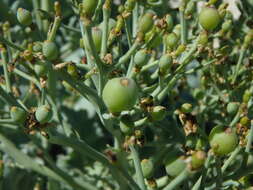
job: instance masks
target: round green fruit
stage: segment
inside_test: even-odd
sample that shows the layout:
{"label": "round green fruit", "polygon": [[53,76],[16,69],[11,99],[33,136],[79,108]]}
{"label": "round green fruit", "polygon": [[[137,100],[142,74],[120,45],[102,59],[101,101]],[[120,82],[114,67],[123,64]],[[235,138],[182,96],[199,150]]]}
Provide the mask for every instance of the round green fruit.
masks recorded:
{"label": "round green fruit", "polygon": [[21,24],[25,26],[28,26],[32,24],[32,16],[31,14],[28,10],[21,8],[20,7],[17,11],[17,19],[19,22]]}
{"label": "round green fruit", "polygon": [[98,3],[98,0],[83,0],[83,2],[82,7],[85,14],[86,15],[89,17],[92,17],[94,13]]}
{"label": "round green fruit", "polygon": [[162,106],[154,106],[151,111],[150,113],[151,117],[152,120],[155,121],[160,121],[164,119],[166,115],[166,108]]}
{"label": "round green fruit", "polygon": [[27,113],[25,110],[19,107],[14,106],[12,107],[11,108],[10,113],[11,117],[14,122],[23,123],[24,123],[24,122],[26,119],[28,114]]}
{"label": "round green fruit", "polygon": [[47,75],[49,68],[49,63],[47,61],[43,62],[44,61],[39,61],[35,63],[34,68],[35,73],[40,77],[43,77]]}
{"label": "round green fruit", "polygon": [[169,176],[174,177],[178,176],[186,167],[187,165],[183,157],[173,158],[175,157],[168,159],[166,163],[165,162],[165,167],[166,171]]}
{"label": "round green fruit", "polygon": [[45,41],[43,44],[42,51],[44,56],[49,60],[55,60],[58,56],[58,48],[54,42],[49,41]]}
{"label": "round green fruit", "polygon": [[141,166],[144,178],[151,178],[154,172],[154,165],[152,161],[153,160],[147,159],[143,159],[141,162]]}
{"label": "round green fruit", "polygon": [[171,55],[168,54],[164,54],[164,56],[163,54],[159,60],[159,70],[161,74],[166,74],[170,69],[172,65],[172,59]]}
{"label": "round green fruit", "polygon": [[178,43],[179,39],[177,35],[173,32],[173,33],[168,34],[166,38],[166,44],[169,48],[173,49]]}
{"label": "round green fruit", "polygon": [[150,54],[146,51],[148,50],[143,49],[141,50],[140,50],[135,54],[134,59],[135,64],[140,67],[146,64],[148,61],[150,57]]}
{"label": "round green fruit", "polygon": [[108,109],[111,113],[118,113],[122,111],[131,109],[135,104],[138,98],[138,88],[134,80],[129,78],[124,77],[120,77],[118,78],[114,78],[108,81],[105,86],[103,90],[102,97],[104,102]]}
{"label": "round green fruit", "polygon": [[216,28],[219,24],[221,19],[220,18],[219,12],[214,8],[213,8],[206,7],[202,9],[199,15],[199,22],[202,27],[206,30],[212,30]]}
{"label": "round green fruit", "polygon": [[191,165],[192,169],[197,169],[201,168],[204,164],[206,159],[206,153],[203,151],[197,151],[193,153],[191,157]]}
{"label": "round green fruit", "polygon": [[35,114],[35,116],[38,122],[42,124],[44,124],[50,121],[52,117],[53,113],[51,109],[48,105],[41,105],[43,106],[39,106],[36,111]]}
{"label": "round green fruit", "polygon": [[231,102],[227,104],[227,113],[230,115],[235,115],[237,112],[239,108],[239,103],[235,102]]}
{"label": "round green fruit", "polygon": [[225,128],[221,126],[217,126],[212,129],[210,134],[209,137],[209,142],[213,151],[215,154],[220,156],[228,154],[234,150],[238,144],[238,137],[236,133],[233,129],[229,128]]}
{"label": "round green fruit", "polygon": [[145,33],[149,32],[152,28],[154,24],[153,18],[154,14],[149,12],[147,13],[145,13],[142,17],[139,23],[139,32],[141,32],[145,34]]}

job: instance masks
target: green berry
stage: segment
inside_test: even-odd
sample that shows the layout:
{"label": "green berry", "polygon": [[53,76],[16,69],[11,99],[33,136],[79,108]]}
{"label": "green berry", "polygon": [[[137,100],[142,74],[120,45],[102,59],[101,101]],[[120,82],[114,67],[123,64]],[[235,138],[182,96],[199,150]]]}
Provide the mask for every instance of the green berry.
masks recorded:
{"label": "green berry", "polygon": [[154,106],[151,111],[150,113],[151,117],[152,120],[155,121],[160,121],[164,119],[166,115],[166,108],[162,106]]}
{"label": "green berry", "polygon": [[121,77],[119,78],[114,78],[108,81],[105,86],[103,90],[102,96],[105,103],[110,112],[115,113],[121,112],[122,111],[131,109],[135,104],[138,98],[138,89],[136,84],[134,80],[129,78]]}
{"label": "green berry", "polygon": [[235,102],[231,102],[227,104],[227,113],[232,116],[236,114],[239,108],[239,103]]}
{"label": "green berry", "polygon": [[186,167],[186,163],[184,159],[182,158],[184,157],[173,157],[171,158],[170,158],[166,161],[165,166],[166,171],[169,176],[174,177],[178,176]]}
{"label": "green berry", "polygon": [[188,113],[192,112],[193,108],[191,104],[187,103],[184,103],[181,107],[181,111],[184,113]]}
{"label": "green berry", "polygon": [[47,75],[49,68],[49,63],[47,61],[43,62],[44,61],[39,61],[35,63],[34,68],[35,73],[40,77],[43,77]]}
{"label": "green berry", "polygon": [[246,116],[245,116],[240,119],[240,123],[241,125],[249,127],[251,122],[250,123],[250,119]]}
{"label": "green berry", "polygon": [[17,11],[17,18],[20,24],[25,25],[23,26],[28,26],[32,24],[32,17],[31,13],[27,10],[22,8],[19,8]]}
{"label": "green berry", "polygon": [[220,18],[219,12],[214,8],[213,8],[206,7],[202,9],[199,15],[199,21],[201,26],[206,30],[212,30],[216,28],[219,24],[221,19]]}
{"label": "green berry", "polygon": [[206,158],[206,153],[203,151],[197,151],[193,153],[191,157],[191,165],[192,169],[198,169],[204,165]]}
{"label": "green berry", "polygon": [[169,14],[166,15],[166,16],[167,30],[170,31],[173,29],[174,24],[172,16]]}
{"label": "green berry", "polygon": [[38,122],[42,124],[44,124],[50,121],[52,117],[53,113],[51,109],[48,105],[41,105],[43,106],[39,106],[36,111],[35,114],[35,116]]}
{"label": "green berry", "polygon": [[83,0],[83,2],[82,7],[85,15],[89,17],[92,17],[94,13],[98,3],[98,0]]}
{"label": "green berry", "polygon": [[220,156],[229,154],[231,152],[235,149],[238,144],[238,138],[236,133],[233,129],[229,128],[225,128],[221,126],[217,126],[212,129],[210,134],[209,137],[209,142],[213,151],[215,154]]}
{"label": "green berry", "polygon": [[169,33],[171,34],[167,35],[166,40],[166,44],[169,48],[173,49],[178,43],[179,39],[177,35],[173,32],[174,33]]}
{"label": "green berry", "polygon": [[172,59],[171,55],[167,54],[164,54],[164,56],[163,54],[159,60],[159,70],[161,74],[167,74],[165,73],[169,72],[170,69],[172,65]]}
{"label": "green berry", "polygon": [[147,63],[150,57],[150,54],[146,51],[148,50],[143,49],[141,50],[140,50],[136,53],[134,57],[134,61],[137,66],[141,67]]}
{"label": "green berry", "polygon": [[134,123],[129,116],[130,115],[123,115],[120,120],[120,130],[125,134],[129,134],[133,131],[134,127]]}
{"label": "green berry", "polygon": [[141,32],[145,34],[145,33],[149,32],[152,28],[154,24],[153,18],[154,14],[149,12],[147,13],[145,13],[142,17],[139,23],[139,32]]}
{"label": "green berry", "polygon": [[44,56],[49,60],[55,60],[58,56],[58,48],[54,42],[46,41],[43,44],[42,51]]}
{"label": "green berry", "polygon": [[154,172],[154,165],[152,161],[153,160],[147,159],[143,159],[141,162],[141,166],[144,178],[148,178],[152,177],[152,176]]}
{"label": "green berry", "polygon": [[12,120],[16,122],[24,124],[22,123],[24,123],[26,119],[28,114],[27,113],[25,110],[19,107],[13,106],[15,107],[11,107],[10,113]]}

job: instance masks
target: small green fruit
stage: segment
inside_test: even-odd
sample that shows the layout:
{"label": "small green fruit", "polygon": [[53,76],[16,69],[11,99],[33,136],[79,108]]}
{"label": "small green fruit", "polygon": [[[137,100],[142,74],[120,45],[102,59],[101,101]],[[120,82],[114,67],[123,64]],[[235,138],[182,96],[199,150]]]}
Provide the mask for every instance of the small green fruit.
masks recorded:
{"label": "small green fruit", "polygon": [[168,54],[164,54],[164,56],[163,54],[159,60],[159,70],[162,75],[167,74],[165,73],[169,72],[170,69],[172,65],[172,57]]}
{"label": "small green fruit", "polygon": [[233,151],[236,147],[238,143],[238,138],[236,133],[233,129],[229,128],[224,128],[221,126],[217,126],[212,129],[210,134],[209,137],[209,142],[211,146],[213,151],[215,154],[220,156],[228,154]]}
{"label": "small green fruit", "polygon": [[19,8],[17,11],[17,18],[20,24],[25,25],[23,26],[28,26],[32,24],[32,17],[31,13],[27,10],[22,8]]}
{"label": "small green fruit", "polygon": [[142,17],[139,23],[139,32],[141,32],[145,34],[145,33],[149,32],[152,28],[154,24],[153,18],[154,14],[149,12],[147,13],[145,13]]}
{"label": "small green fruit", "polygon": [[150,54],[146,51],[148,50],[143,49],[141,50],[140,50],[136,53],[134,57],[134,61],[137,66],[141,67],[147,63],[150,57]]}
{"label": "small green fruit", "polygon": [[181,107],[181,111],[184,113],[188,113],[192,112],[193,108],[191,104],[187,103],[184,103]]}
{"label": "small green fruit", "polygon": [[98,0],[83,0],[83,2],[82,7],[85,14],[86,15],[89,17],[92,17],[94,13],[98,3]]}
{"label": "small green fruit", "polygon": [[250,123],[250,119],[246,116],[245,116],[240,119],[240,123],[241,125],[249,127],[251,122]]}
{"label": "small green fruit", "polygon": [[28,114],[25,110],[19,107],[13,106],[15,107],[11,107],[10,113],[11,117],[13,120],[14,121],[20,123],[22,123],[22,125],[25,121]]}
{"label": "small green fruit", "polygon": [[166,115],[166,108],[162,106],[154,106],[150,113],[151,117],[152,120],[155,121],[160,121],[164,119]]}
{"label": "small green fruit", "polygon": [[154,165],[152,161],[153,160],[147,159],[143,159],[141,162],[141,166],[144,178],[148,178],[152,177],[152,176],[154,172]]}
{"label": "small green fruit", "polygon": [[169,33],[171,34],[167,35],[166,39],[166,43],[167,47],[168,47],[172,49],[178,44],[179,39],[177,35],[173,32],[174,33]]}
{"label": "small green fruit", "polygon": [[183,158],[183,157],[173,157],[169,159],[168,159],[165,164],[165,168],[168,175],[172,177],[175,177],[179,175],[186,167],[186,163]]}
{"label": "small green fruit", "polygon": [[44,124],[50,121],[52,117],[53,113],[51,109],[48,105],[41,105],[43,106],[39,106],[36,111],[35,114],[35,116],[38,122],[42,124]]}
{"label": "small green fruit", "polygon": [[191,165],[192,169],[198,169],[204,165],[206,158],[206,153],[203,151],[197,151],[193,153],[191,157]]}
{"label": "small green fruit", "polygon": [[44,56],[49,60],[55,60],[58,56],[58,48],[54,42],[46,41],[43,44],[42,51]]}
{"label": "small green fruit", "polygon": [[129,133],[133,132],[134,127],[134,123],[129,116],[130,115],[124,115],[121,117],[120,124],[120,130],[125,134],[131,134]]}
{"label": "small green fruit", "polygon": [[199,15],[199,21],[202,27],[206,30],[212,30],[216,28],[219,24],[221,19],[220,18],[219,12],[214,8],[210,8],[206,7],[202,9]]}
{"label": "small green fruit", "polygon": [[121,112],[122,111],[131,109],[135,104],[138,98],[138,88],[134,80],[129,78],[121,77],[119,78],[114,78],[108,81],[105,86],[103,90],[102,96],[105,103],[110,112],[115,113]]}
{"label": "small green fruit", "polygon": [[170,31],[173,29],[174,24],[172,16],[169,14],[166,15],[166,16],[167,30]]}
{"label": "small green fruit", "polygon": [[239,108],[239,103],[235,102],[231,102],[227,104],[227,110],[228,114],[232,116],[236,114]]}
{"label": "small green fruit", "polygon": [[40,77],[43,77],[47,75],[49,68],[49,63],[47,61],[43,62],[44,61],[39,61],[35,63],[34,68],[35,73]]}

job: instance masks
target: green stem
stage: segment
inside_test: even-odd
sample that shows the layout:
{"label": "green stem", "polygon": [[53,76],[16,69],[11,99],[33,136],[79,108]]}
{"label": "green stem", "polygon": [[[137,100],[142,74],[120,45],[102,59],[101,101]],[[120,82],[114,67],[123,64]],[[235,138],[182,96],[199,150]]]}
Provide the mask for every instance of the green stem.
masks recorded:
{"label": "green stem", "polygon": [[8,46],[18,50],[20,51],[24,51],[25,49],[24,48],[17,45],[13,43],[1,36],[0,37],[0,42]]}
{"label": "green stem", "polygon": [[220,189],[222,184],[222,177],[221,162],[221,158],[217,157],[216,156],[215,162],[216,160],[216,168],[217,172],[216,185],[216,189]]}
{"label": "green stem", "polygon": [[61,21],[61,17],[60,16],[56,16],[54,20],[54,21],[51,31],[49,32],[47,40],[50,41],[54,41],[56,36],[56,33],[58,29],[60,26]]}
{"label": "green stem", "polygon": [[62,171],[63,172],[54,171],[47,167],[43,165],[41,165],[36,162],[30,157],[25,154],[15,147],[15,145],[1,133],[0,134],[1,146],[1,150],[3,151],[12,157],[18,163],[25,167],[26,169],[30,169],[40,174],[61,182],[68,184],[70,186],[75,189],[82,190],[87,190],[85,189],[92,190],[98,190],[94,186],[86,182],[80,183],[76,181],[70,176]]}
{"label": "green stem", "polygon": [[93,19],[92,17],[93,22],[97,23],[98,22],[99,14],[102,8],[104,0],[99,0],[97,6],[97,7],[94,14]]}
{"label": "green stem", "polygon": [[4,76],[6,84],[6,89],[7,93],[11,93],[11,85],[10,78],[8,70],[8,68],[7,63],[8,65],[7,56],[7,52],[5,48],[2,48],[0,51],[1,51],[1,55],[3,68],[4,72]]}
{"label": "green stem", "polygon": [[108,24],[111,12],[110,5],[109,3],[108,8],[106,2],[103,7],[103,30],[102,37],[101,54],[101,58],[102,58],[106,55],[107,51],[107,47],[108,35]]}
{"label": "green stem", "polygon": [[164,188],[162,189],[165,190],[173,190],[177,188],[175,187],[177,187],[181,184],[188,178],[190,173],[189,172],[187,167],[184,171],[183,171],[175,178]]}
{"label": "green stem", "polygon": [[0,119],[0,124],[17,124],[11,119]]}
{"label": "green stem", "polygon": [[241,146],[238,146],[232,153],[229,158],[225,161],[221,169],[222,173],[223,175],[224,173],[228,167],[231,163],[236,157],[242,149]]}
{"label": "green stem", "polygon": [[240,53],[238,61],[233,75],[232,80],[232,84],[234,84],[238,75],[241,65],[243,61],[244,55],[245,57],[246,50],[243,46],[240,51]]}
{"label": "green stem", "polygon": [[187,36],[186,25],[186,21],[184,15],[184,9],[185,8],[181,7],[179,9],[180,20],[181,30],[181,44],[186,44],[187,42]]}
{"label": "green stem", "polygon": [[139,9],[139,5],[137,1],[136,0],[135,6],[133,10],[132,21],[133,19],[132,30],[132,37],[135,38],[137,34],[138,24]]}
{"label": "green stem", "polygon": [[39,0],[32,0],[34,11],[35,9],[35,16],[37,25],[39,29],[40,31],[42,27],[42,21],[40,17],[39,12],[37,11],[39,8]]}
{"label": "green stem", "polygon": [[245,152],[250,153],[251,147],[252,149],[253,135],[253,120],[251,120],[251,127],[248,135],[247,136],[247,143],[246,147]]}
{"label": "green stem", "polygon": [[22,108],[22,106],[17,102],[16,98],[14,98],[11,94],[7,93],[0,85],[0,98],[1,96],[4,100],[6,102],[11,106],[17,106]]}
{"label": "green stem", "polygon": [[134,163],[135,170],[137,177],[137,182],[139,186],[142,189],[140,190],[145,190],[147,189],[145,183],[142,170],[140,161],[138,153],[134,147],[133,145],[128,146],[130,147],[131,152]]}
{"label": "green stem", "polygon": [[[50,12],[50,0],[42,0],[41,3],[41,9],[47,12]],[[43,32],[46,34],[48,32],[49,26],[49,22],[46,18],[46,20],[43,20],[42,22],[43,26],[42,24],[43,28]]]}

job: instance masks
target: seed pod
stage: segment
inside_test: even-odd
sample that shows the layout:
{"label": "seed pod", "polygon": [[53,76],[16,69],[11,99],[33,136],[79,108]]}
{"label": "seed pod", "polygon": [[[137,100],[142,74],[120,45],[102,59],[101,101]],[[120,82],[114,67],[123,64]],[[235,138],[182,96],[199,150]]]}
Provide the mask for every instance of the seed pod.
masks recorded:
{"label": "seed pod", "polygon": [[40,77],[45,77],[47,75],[49,68],[49,62],[45,61],[46,62],[41,61],[37,61],[34,66],[34,70],[36,74]]}
{"label": "seed pod", "polygon": [[129,133],[133,132],[134,127],[134,123],[129,116],[130,115],[124,115],[121,117],[120,124],[120,130],[125,134],[131,134]]}
{"label": "seed pod", "polygon": [[175,56],[178,56],[185,51],[186,47],[185,44],[180,44],[177,48],[175,52]]}
{"label": "seed pod", "polygon": [[193,108],[191,104],[187,103],[184,103],[181,107],[181,111],[184,113],[188,113],[192,112]]}
{"label": "seed pod", "polygon": [[204,164],[206,159],[206,153],[203,151],[197,151],[193,153],[191,157],[191,165],[192,169],[196,170],[197,169],[201,168]]}
{"label": "seed pod", "polygon": [[135,81],[129,78],[122,77],[120,78],[114,78],[108,81],[105,86],[102,94],[103,100],[111,113],[117,113],[122,111],[131,109],[135,104],[138,98],[138,88],[136,85]]}
{"label": "seed pod", "polygon": [[136,0],[127,0],[124,6],[124,7],[126,11],[130,12],[134,9],[136,2]]}
{"label": "seed pod", "polygon": [[166,108],[162,106],[154,106],[151,111],[150,113],[151,117],[152,120],[155,121],[160,121],[164,119],[166,115]]}
{"label": "seed pod", "polygon": [[41,105],[43,106],[39,106],[36,111],[35,114],[35,116],[38,122],[42,124],[44,124],[50,121],[52,117],[53,113],[51,109],[48,105]]}
{"label": "seed pod", "polygon": [[174,24],[172,16],[169,14],[166,15],[167,31],[169,31],[170,32],[173,28]]}
{"label": "seed pod", "polygon": [[154,16],[153,13],[148,12],[146,13],[142,16],[140,21],[139,24],[139,32],[142,32],[144,34],[151,30],[154,24],[153,17]]}
{"label": "seed pod", "polygon": [[25,110],[19,107],[13,106],[12,108],[11,106],[10,114],[13,121],[23,124],[25,121],[28,114]]}
{"label": "seed pod", "polygon": [[166,161],[165,166],[166,172],[169,176],[174,177],[178,176],[186,167],[186,163],[183,158],[184,157],[173,157],[175,156],[171,157]]}
{"label": "seed pod", "polygon": [[164,56],[163,54],[159,60],[159,70],[162,75],[163,75],[169,72],[172,65],[172,57],[168,54],[164,54]]}
{"label": "seed pod", "polygon": [[21,8],[20,7],[17,11],[17,19],[19,22],[21,24],[25,26],[28,26],[32,24],[32,16],[31,14],[28,10]]}
{"label": "seed pod", "polygon": [[249,127],[250,125],[250,119],[246,116],[245,116],[240,119],[240,123],[241,125]]}
{"label": "seed pod", "polygon": [[93,15],[97,6],[98,2],[98,0],[83,0],[83,2],[82,7],[85,15],[91,18]]}
{"label": "seed pod", "polygon": [[225,128],[221,126],[215,126],[211,131],[209,137],[209,142],[214,153],[219,156],[227,155],[228,154],[234,150],[238,144],[238,138],[236,133],[233,129],[229,128]]}
{"label": "seed pod", "polygon": [[210,8],[206,7],[202,9],[199,15],[199,22],[202,27],[206,30],[212,30],[216,28],[219,24],[221,19],[220,18],[219,12],[214,8]]}
{"label": "seed pod", "polygon": [[136,53],[134,57],[134,61],[137,66],[141,67],[147,63],[150,57],[150,54],[146,51],[148,50],[143,49],[141,50],[140,50]]}
{"label": "seed pod", "polygon": [[239,108],[239,103],[235,102],[231,102],[227,104],[227,110],[228,114],[232,116],[236,114]]}
{"label": "seed pod", "polygon": [[147,159],[143,159],[141,162],[141,166],[143,174],[143,177],[146,178],[151,178],[153,176],[154,170],[154,165],[152,161],[153,160]]}
{"label": "seed pod", "polygon": [[43,44],[42,50],[43,54],[47,59],[51,61],[51,60],[55,60],[58,56],[58,48],[54,42],[49,41],[45,41]]}

